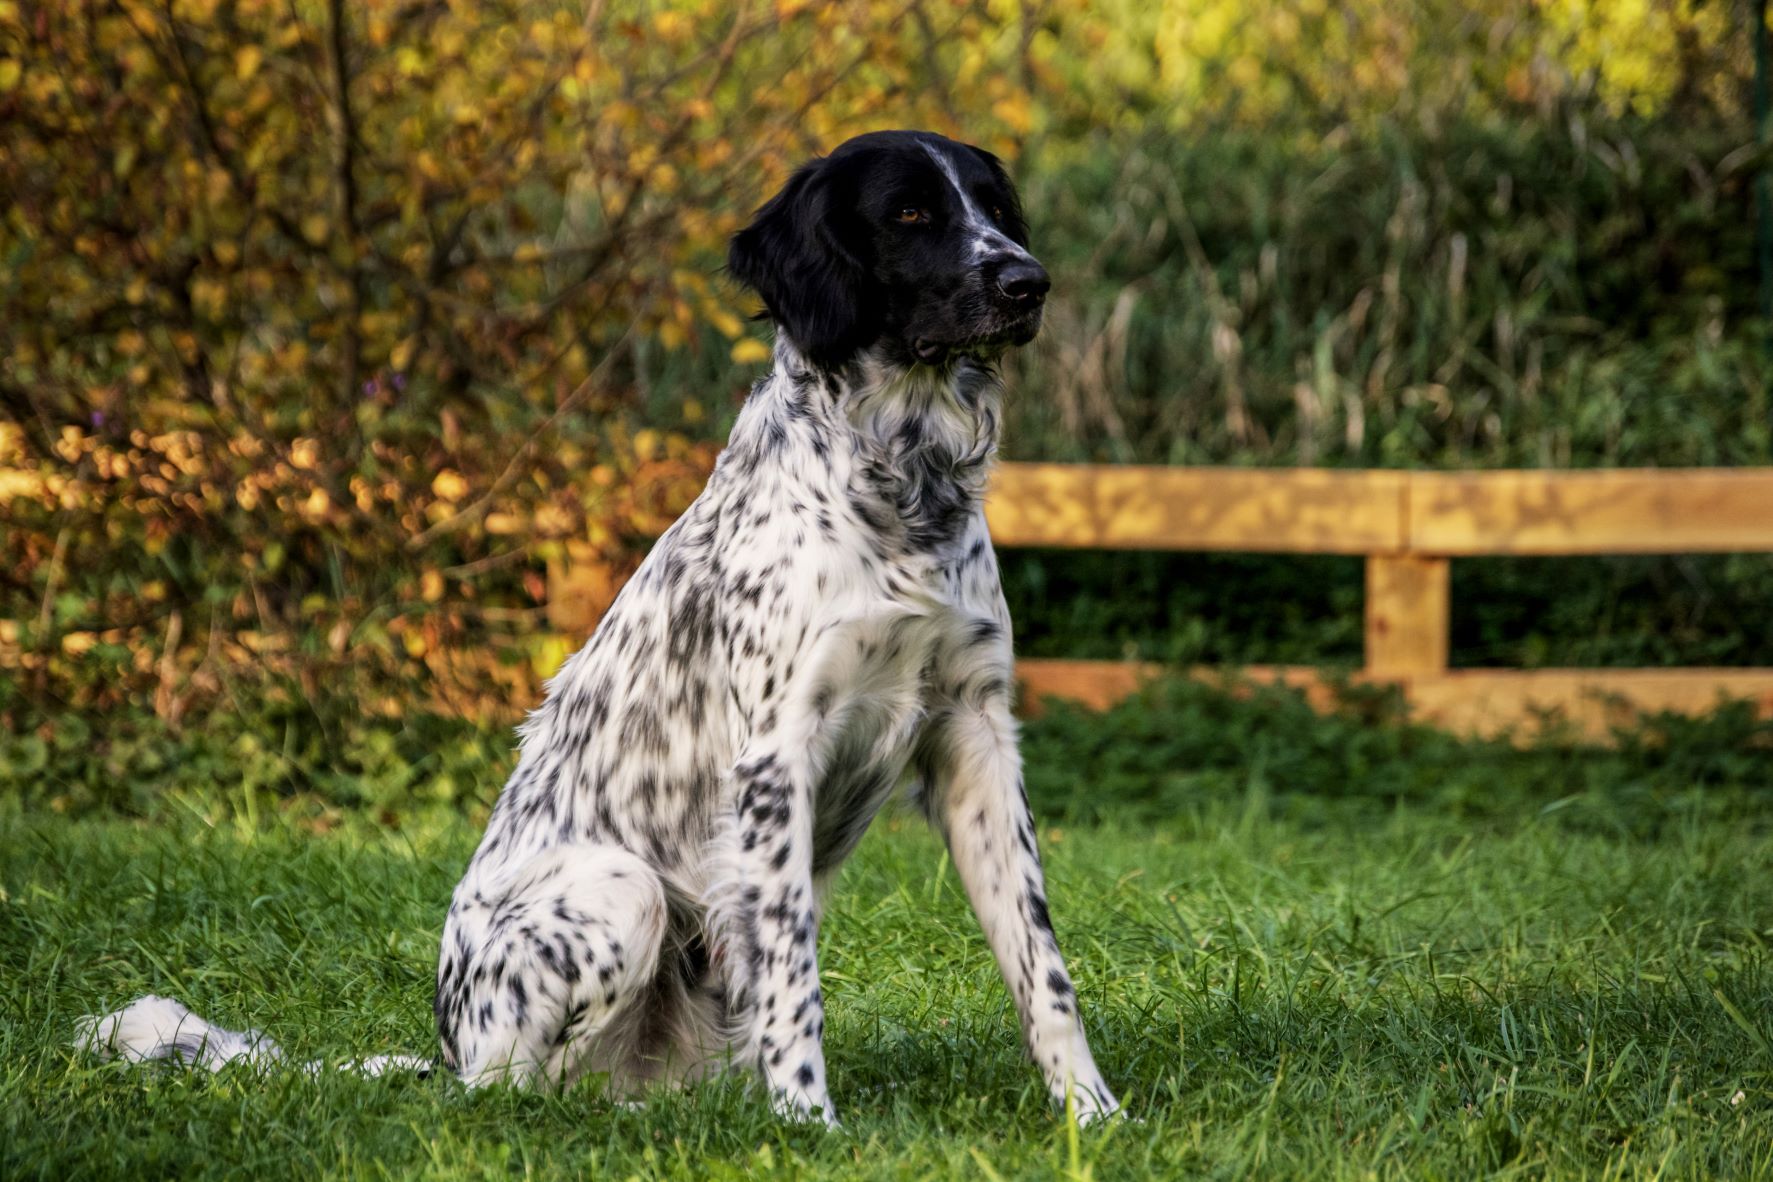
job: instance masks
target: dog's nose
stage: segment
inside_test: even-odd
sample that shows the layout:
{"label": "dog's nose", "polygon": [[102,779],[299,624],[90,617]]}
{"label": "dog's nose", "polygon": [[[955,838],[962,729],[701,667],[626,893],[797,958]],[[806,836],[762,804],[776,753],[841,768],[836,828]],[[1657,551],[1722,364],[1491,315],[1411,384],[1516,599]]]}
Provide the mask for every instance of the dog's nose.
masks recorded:
{"label": "dog's nose", "polygon": [[996,284],[1001,294],[1016,305],[1032,307],[1041,304],[1051,285],[1048,274],[1040,264],[1032,259],[1021,259],[1007,264],[997,273]]}

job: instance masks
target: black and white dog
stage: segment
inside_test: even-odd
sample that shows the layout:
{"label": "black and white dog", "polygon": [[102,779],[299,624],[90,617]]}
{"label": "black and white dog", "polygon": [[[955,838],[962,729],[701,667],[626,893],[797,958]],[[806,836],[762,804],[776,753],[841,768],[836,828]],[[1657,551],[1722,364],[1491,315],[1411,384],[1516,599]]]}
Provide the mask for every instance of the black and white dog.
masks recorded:
{"label": "black and white dog", "polygon": [[[827,1088],[816,947],[823,891],[883,803],[901,784],[940,830],[1014,999],[1028,1046],[1055,1100],[1091,1120],[1117,1108],[1094,1062],[1052,927],[1011,712],[1011,628],[981,503],[1000,428],[996,357],[1037,334],[1049,276],[1031,255],[1015,189],[993,155],[930,133],[893,131],[860,136],[801,168],[730,245],[730,273],[760,294],[777,329],[773,370],[754,387],[704,493],[665,534],[522,729],[521,756],[451,904],[443,936],[435,1006],[444,1063],[467,1081],[561,1085],[594,1071],[624,1091],[755,1063],[781,1111],[836,1120]],[[147,998],[84,1027],[87,1042],[134,1058],[276,1056],[264,1040],[211,1028],[172,1001]]]}

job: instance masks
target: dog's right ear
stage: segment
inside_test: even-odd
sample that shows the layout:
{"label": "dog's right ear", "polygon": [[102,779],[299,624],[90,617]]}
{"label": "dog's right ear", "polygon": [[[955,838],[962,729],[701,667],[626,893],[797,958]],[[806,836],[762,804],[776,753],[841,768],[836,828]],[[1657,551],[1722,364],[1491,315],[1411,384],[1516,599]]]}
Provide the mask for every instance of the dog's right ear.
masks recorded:
{"label": "dog's right ear", "polygon": [[834,192],[836,178],[828,161],[818,159],[799,168],[779,193],[757,211],[752,223],[733,237],[728,254],[728,273],[760,296],[778,328],[811,363],[828,370],[839,368],[873,340],[868,325],[879,323],[862,304],[866,266],[857,249],[858,234],[843,222],[855,219]]}

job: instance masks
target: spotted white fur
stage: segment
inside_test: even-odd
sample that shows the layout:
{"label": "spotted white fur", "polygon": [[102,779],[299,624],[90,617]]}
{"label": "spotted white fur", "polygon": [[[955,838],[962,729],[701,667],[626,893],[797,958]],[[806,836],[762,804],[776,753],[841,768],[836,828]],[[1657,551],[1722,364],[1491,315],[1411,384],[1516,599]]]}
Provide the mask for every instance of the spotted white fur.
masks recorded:
{"label": "spotted white fur", "polygon": [[[1019,243],[997,229],[985,264],[967,254],[984,220],[956,169],[1002,178],[993,160],[938,137],[896,132],[832,160],[880,184],[904,174],[905,147],[921,145],[952,186],[962,216],[906,247],[882,228],[856,249],[922,259],[923,272],[891,279],[904,313],[862,291],[856,301],[886,308],[866,347],[807,351],[819,324],[795,310],[789,265],[735,251],[735,271],[762,291],[779,325],[772,371],[755,385],[703,494],[664,535],[523,727],[520,757],[450,905],[442,940],[435,1008],[444,1063],[468,1082],[558,1086],[595,1074],[620,1095],[741,1065],[756,1068],[781,1111],[835,1122],[822,1047],[824,1008],[816,957],[823,898],[838,868],[889,796],[903,789],[940,830],[1017,1007],[1026,1044],[1056,1102],[1091,1120],[1117,1107],[1093,1060],[1052,925],[1011,715],[1011,629],[981,503],[998,438],[1002,391],[990,358],[1003,341],[1032,335],[1046,276]],[[210,1027],[175,1003],[146,998],[83,1029],[85,1042],[133,1058],[277,1061],[274,1044]],[[1004,258],[1039,280],[1032,292],[992,294]],[[795,181],[758,219],[794,216]],[[908,342],[942,341],[935,362],[908,358]],[[948,282],[951,302],[930,305],[922,288]],[[772,241],[796,242],[795,226],[774,227]],[[863,273],[844,282],[888,284]]]}

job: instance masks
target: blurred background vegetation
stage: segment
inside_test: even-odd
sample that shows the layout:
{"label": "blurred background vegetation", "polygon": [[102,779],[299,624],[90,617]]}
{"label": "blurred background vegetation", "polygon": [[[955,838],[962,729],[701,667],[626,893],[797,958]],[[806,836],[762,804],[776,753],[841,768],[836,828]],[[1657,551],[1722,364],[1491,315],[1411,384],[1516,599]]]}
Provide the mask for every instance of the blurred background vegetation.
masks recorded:
{"label": "blurred background vegetation", "polygon": [[[1007,453],[1015,459],[1441,467],[1773,464],[1773,353],[1758,305],[1754,184],[1768,163],[1752,118],[1752,4],[1693,0],[1109,0],[711,3],[704,0],[129,0],[83,5],[0,3],[0,763],[10,784],[66,807],[126,803],[204,776],[349,802],[484,799],[496,788],[506,723],[565,652],[545,626],[543,565],[579,538],[610,594],[699,485],[767,348],[750,307],[718,272],[724,239],[797,161],[870,127],[926,126],[991,147],[1011,161],[1056,286],[1045,333],[1012,363]],[[1340,559],[1027,553],[1004,556],[1024,653],[1347,664],[1358,662],[1360,567]],[[1727,558],[1459,562],[1455,567],[1454,664],[1773,664],[1773,560]]]}

